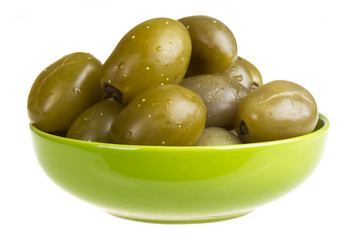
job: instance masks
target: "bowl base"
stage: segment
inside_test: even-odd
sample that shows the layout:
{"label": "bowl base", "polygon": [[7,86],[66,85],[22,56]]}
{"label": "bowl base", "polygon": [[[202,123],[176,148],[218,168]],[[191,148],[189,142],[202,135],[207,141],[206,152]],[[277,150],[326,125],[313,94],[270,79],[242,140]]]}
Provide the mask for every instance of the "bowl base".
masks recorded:
{"label": "bowl base", "polygon": [[205,223],[223,221],[232,219],[244,216],[252,212],[254,210],[249,210],[247,211],[238,212],[236,213],[227,215],[215,216],[211,216],[198,218],[174,219],[155,219],[141,218],[133,216],[128,216],[120,214],[113,212],[105,211],[109,214],[123,219],[142,222],[150,223],[165,224],[188,224]]}

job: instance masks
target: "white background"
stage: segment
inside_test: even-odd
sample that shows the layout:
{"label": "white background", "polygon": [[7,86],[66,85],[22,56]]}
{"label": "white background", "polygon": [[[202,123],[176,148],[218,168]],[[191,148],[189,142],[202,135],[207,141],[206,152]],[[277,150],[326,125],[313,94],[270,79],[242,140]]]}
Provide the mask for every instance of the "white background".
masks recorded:
{"label": "white background", "polygon": [[[0,134],[1,148],[0,171],[0,239],[155,239],[288,239],[354,239],[354,206],[354,187],[353,125],[354,19],[353,8],[350,0],[323,1],[277,1],[273,0],[261,1],[211,1],[183,1],[135,1],[81,0],[61,1],[15,0],[0,2],[0,75],[1,79],[0,96],[1,129]],[[258,209],[252,213],[241,218],[215,223],[187,225],[166,225],[135,222],[116,218],[68,194],[55,185],[42,171],[33,152],[29,132],[26,105],[28,92],[36,76],[48,65],[66,54],[77,51],[89,52],[104,62],[119,40],[131,28],[143,21],[156,17],[178,18],[199,14],[212,16],[224,22],[234,33],[238,42],[239,54],[256,65],[261,72],[265,82],[278,79],[287,79],[301,84],[311,92],[317,101],[320,112],[324,113],[331,121],[329,136],[323,158],[315,171],[303,184],[287,195]]]}

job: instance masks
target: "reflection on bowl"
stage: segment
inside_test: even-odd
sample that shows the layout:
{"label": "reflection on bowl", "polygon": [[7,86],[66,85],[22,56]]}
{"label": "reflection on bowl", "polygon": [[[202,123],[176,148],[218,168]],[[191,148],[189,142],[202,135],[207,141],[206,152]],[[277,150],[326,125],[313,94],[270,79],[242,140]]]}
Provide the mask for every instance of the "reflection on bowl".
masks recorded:
{"label": "reflection on bowl", "polygon": [[298,137],[275,141],[247,144],[223,146],[197,146],[189,147],[147,146],[108,144],[76,140],[45,133],[30,125],[35,152],[42,168],[53,181],[65,190],[79,198],[104,209],[108,213],[123,218],[140,221],[164,223],[189,223],[219,221],[242,216],[267,203],[289,192],[306,179],[314,169],[322,156],[329,127],[329,120],[321,113],[315,131],[309,134]]}

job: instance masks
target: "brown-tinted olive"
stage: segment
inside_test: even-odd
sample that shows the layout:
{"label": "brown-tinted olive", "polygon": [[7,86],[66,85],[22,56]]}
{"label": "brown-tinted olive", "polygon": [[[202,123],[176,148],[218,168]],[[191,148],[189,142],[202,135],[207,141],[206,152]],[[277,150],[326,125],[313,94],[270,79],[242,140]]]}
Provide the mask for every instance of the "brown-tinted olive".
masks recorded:
{"label": "brown-tinted olive", "polygon": [[230,79],[228,76],[220,74],[207,74],[203,75],[199,75],[187,78],[182,81],[181,85],[199,94],[201,97],[207,109],[207,115],[206,126],[211,126],[227,128],[233,128],[235,117],[240,103],[247,95],[249,91],[244,86],[237,82]]}

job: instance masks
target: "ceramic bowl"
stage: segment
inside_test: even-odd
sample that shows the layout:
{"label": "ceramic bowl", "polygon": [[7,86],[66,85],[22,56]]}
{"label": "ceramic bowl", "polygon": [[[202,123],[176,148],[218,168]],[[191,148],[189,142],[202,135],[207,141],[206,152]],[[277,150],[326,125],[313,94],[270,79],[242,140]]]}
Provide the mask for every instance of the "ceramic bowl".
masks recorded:
{"label": "ceramic bowl", "polygon": [[189,147],[146,146],[110,144],[83,141],[65,138],[43,132],[30,124],[33,142],[37,157],[42,168],[51,179],[62,188],[77,197],[101,208],[113,215],[123,218],[140,221],[160,223],[197,223],[224,220],[242,216],[267,203],[289,192],[305,180],[315,168],[319,161],[323,152],[329,127],[329,120],[321,113],[315,131],[309,134],[298,137],[275,141],[246,144],[222,146],[195,146]]}

